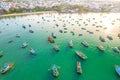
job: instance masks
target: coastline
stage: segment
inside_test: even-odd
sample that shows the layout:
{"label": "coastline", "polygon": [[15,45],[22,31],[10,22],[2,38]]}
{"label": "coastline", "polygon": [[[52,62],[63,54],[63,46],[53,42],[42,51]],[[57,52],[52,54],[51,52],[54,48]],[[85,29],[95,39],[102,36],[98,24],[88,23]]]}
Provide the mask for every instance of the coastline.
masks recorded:
{"label": "coastline", "polygon": [[46,12],[30,12],[28,13],[19,13],[7,14],[0,15],[0,18],[13,16],[22,16],[29,15],[38,14],[42,14]]}

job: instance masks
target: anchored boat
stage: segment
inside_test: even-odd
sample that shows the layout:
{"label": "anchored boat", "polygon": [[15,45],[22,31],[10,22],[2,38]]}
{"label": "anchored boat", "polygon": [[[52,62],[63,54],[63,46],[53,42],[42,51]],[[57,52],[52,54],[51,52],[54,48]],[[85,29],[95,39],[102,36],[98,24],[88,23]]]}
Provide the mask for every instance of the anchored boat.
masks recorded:
{"label": "anchored boat", "polygon": [[30,47],[30,51],[31,55],[36,55],[35,51],[31,48]]}
{"label": "anchored boat", "polygon": [[22,48],[26,48],[28,45],[28,43],[26,42],[24,42],[21,47]]}
{"label": "anchored boat", "polygon": [[120,66],[116,65],[115,66],[115,70],[120,77]]}
{"label": "anchored boat", "polygon": [[99,39],[103,42],[105,42],[105,38],[102,36],[100,36]]}
{"label": "anchored boat", "polygon": [[56,37],[55,33],[53,33],[50,35],[54,38],[56,38]]}
{"label": "anchored boat", "polygon": [[73,43],[71,39],[69,42],[69,47],[72,48],[73,47]]}
{"label": "anchored boat", "polygon": [[75,51],[78,56],[83,59],[87,59],[87,56],[81,52],[79,51]]}
{"label": "anchored boat", "polygon": [[54,46],[54,49],[58,52],[60,49],[56,43]]}
{"label": "anchored boat", "polygon": [[82,69],[80,61],[77,61],[77,73],[82,74]]}
{"label": "anchored boat", "polygon": [[88,47],[90,45],[84,40],[80,43],[86,47]]}
{"label": "anchored boat", "polygon": [[50,37],[48,37],[48,41],[51,43],[52,43],[56,42]]}
{"label": "anchored boat", "polygon": [[118,47],[114,47],[113,50],[116,52],[120,53],[120,51]]}
{"label": "anchored boat", "polygon": [[59,75],[58,69],[56,65],[54,64],[53,63],[52,69],[52,73],[54,77],[58,77]]}
{"label": "anchored boat", "polygon": [[97,47],[100,51],[104,51],[104,47],[102,45],[98,45]]}
{"label": "anchored boat", "polygon": [[113,40],[113,37],[110,35],[109,35],[106,37],[110,40]]}
{"label": "anchored boat", "polygon": [[1,70],[1,74],[4,74],[14,67],[14,63],[7,63],[6,66],[5,64]]}

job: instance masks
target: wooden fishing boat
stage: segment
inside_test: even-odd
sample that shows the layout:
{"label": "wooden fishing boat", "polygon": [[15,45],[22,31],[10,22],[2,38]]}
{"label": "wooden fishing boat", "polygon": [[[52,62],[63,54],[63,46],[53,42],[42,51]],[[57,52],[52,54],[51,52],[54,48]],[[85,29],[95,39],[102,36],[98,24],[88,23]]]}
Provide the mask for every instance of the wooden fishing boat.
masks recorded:
{"label": "wooden fishing boat", "polygon": [[48,41],[51,43],[52,43],[56,42],[50,37],[48,37]]}
{"label": "wooden fishing boat", "polygon": [[58,77],[59,75],[58,69],[56,65],[54,64],[53,63],[52,69],[52,73],[54,77]]}
{"label": "wooden fishing boat", "polygon": [[77,55],[81,58],[85,60],[86,58],[87,60],[87,56],[83,53],[79,51],[75,51]]}
{"label": "wooden fishing boat", "polygon": [[82,69],[80,61],[77,61],[77,73],[82,74]]}
{"label": "wooden fishing boat", "polygon": [[100,51],[104,51],[104,47],[102,45],[98,45],[97,47]]}
{"label": "wooden fishing boat", "polygon": [[1,74],[4,74],[14,67],[14,63],[7,63],[6,66],[5,64],[1,70]]}

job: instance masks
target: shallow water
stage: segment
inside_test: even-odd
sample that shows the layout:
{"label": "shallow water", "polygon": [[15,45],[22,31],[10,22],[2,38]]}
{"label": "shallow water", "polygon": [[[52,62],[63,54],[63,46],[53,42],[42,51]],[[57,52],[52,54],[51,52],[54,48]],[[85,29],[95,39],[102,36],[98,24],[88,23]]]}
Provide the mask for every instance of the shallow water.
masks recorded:
{"label": "shallow water", "polygon": [[[5,63],[9,62],[13,62],[15,63],[15,67],[4,75],[0,75],[0,80],[55,80],[108,80],[119,80],[120,78],[116,73],[114,67],[115,63],[116,64],[120,65],[120,54],[116,53],[112,50],[113,47],[118,46],[120,45],[120,40],[117,36],[120,31],[120,14],[118,13],[97,13],[75,14],[67,14],[49,13],[51,14],[45,13],[47,14],[35,15],[23,16],[4,18],[0,19],[0,50],[2,50],[4,55],[0,60],[0,67],[2,67]],[[59,72],[60,74],[58,78],[54,78],[52,75],[51,71],[49,70],[54,63],[60,67]],[[75,53],[74,50],[79,50],[86,54],[89,58],[87,60],[83,60],[78,57]],[[83,74],[79,75],[76,72],[76,63],[77,61],[81,61],[82,68],[83,70]],[[55,38],[55,43],[50,43],[47,41],[47,37],[50,36],[53,31],[57,36],[56,40]],[[35,56],[31,56],[28,49],[32,47],[36,52],[38,54]],[[52,49],[54,44],[58,44],[60,48],[60,52],[56,52]],[[102,52],[97,49],[97,45],[99,45],[99,44],[103,45],[106,51]],[[81,43],[82,40],[86,40],[89,44],[88,48],[84,47]],[[74,45],[73,49],[69,48],[68,43],[72,38]],[[25,41],[29,43],[28,47],[24,49],[21,48],[22,43],[25,42]],[[102,42],[98,39],[100,35],[104,36],[106,40],[106,42]],[[111,41],[106,38],[109,34],[113,36],[113,40]],[[59,30],[68,31],[66,32],[68,33],[60,33]],[[29,29],[33,29],[34,33],[29,33]],[[16,34],[20,35],[20,38],[15,38]],[[22,28],[22,24],[26,26],[26,29]],[[7,42],[11,40],[14,42],[10,43]],[[73,31],[75,35],[72,35],[71,31]],[[93,32],[93,34],[89,34],[89,32]],[[60,25],[57,28],[56,24]],[[79,34],[81,34],[84,36],[79,36]],[[31,27],[28,27],[30,23]],[[64,30],[64,28],[67,28],[67,30]],[[84,30],[80,28],[84,28],[86,30]],[[62,25],[66,25],[65,27]],[[95,31],[98,30],[100,31]]]}

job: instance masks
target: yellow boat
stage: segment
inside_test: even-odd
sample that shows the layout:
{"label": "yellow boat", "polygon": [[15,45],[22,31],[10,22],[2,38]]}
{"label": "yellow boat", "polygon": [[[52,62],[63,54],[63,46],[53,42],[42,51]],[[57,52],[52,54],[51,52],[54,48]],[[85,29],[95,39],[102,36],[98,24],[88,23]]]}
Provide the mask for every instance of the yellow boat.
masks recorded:
{"label": "yellow boat", "polygon": [[80,61],[77,61],[77,73],[82,74],[82,69]]}
{"label": "yellow boat", "polygon": [[97,46],[100,51],[104,51],[104,47],[101,45],[99,45]]}
{"label": "yellow boat", "polygon": [[8,64],[4,65],[1,71],[1,74],[4,74],[14,67],[14,63],[6,63]]}

